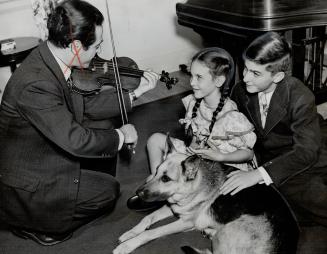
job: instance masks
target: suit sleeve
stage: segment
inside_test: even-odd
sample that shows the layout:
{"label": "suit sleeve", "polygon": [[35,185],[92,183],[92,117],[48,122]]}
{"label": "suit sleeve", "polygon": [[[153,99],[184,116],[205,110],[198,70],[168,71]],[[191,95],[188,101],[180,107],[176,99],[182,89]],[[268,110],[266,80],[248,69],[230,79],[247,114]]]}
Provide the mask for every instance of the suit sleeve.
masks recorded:
{"label": "suit sleeve", "polygon": [[316,163],[321,145],[321,139],[319,121],[313,96],[303,94],[297,98],[295,103],[290,110],[291,114],[290,127],[292,134],[293,146],[285,153],[283,153],[262,165],[271,177],[275,184],[280,185],[289,178],[310,168]]}
{"label": "suit sleeve", "polygon": [[113,129],[95,129],[85,128],[74,119],[74,114],[69,110],[63,94],[62,90],[53,83],[46,81],[39,81],[31,83],[24,88],[19,97],[18,102],[18,110],[24,119],[29,122],[48,139],[61,148],[74,156],[90,158],[103,157],[111,157],[115,156],[118,150],[119,138],[118,133]]}

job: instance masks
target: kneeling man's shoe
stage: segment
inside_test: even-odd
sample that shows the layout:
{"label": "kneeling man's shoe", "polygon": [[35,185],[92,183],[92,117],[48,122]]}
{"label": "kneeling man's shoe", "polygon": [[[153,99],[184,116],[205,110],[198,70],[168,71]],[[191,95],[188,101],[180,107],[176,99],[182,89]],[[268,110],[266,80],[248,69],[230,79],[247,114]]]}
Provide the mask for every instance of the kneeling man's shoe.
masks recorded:
{"label": "kneeling man's shoe", "polygon": [[147,202],[143,201],[139,196],[135,195],[135,196],[130,197],[127,202],[127,207],[132,210],[134,210],[140,212],[147,212],[156,210],[160,208],[167,203],[165,201],[161,201]]}
{"label": "kneeling man's shoe", "polygon": [[31,239],[38,243],[39,244],[46,246],[49,246],[57,244],[67,240],[71,237],[73,233],[71,232],[64,234],[55,234],[57,235],[52,234],[50,235],[42,233],[37,232],[33,232],[21,229],[11,229],[12,233],[17,236],[24,239]]}

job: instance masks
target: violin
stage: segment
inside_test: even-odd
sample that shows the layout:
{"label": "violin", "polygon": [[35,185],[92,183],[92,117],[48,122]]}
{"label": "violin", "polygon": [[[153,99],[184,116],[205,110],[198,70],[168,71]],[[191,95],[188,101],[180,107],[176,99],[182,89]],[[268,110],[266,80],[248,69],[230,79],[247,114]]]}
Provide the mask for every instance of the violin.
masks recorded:
{"label": "violin", "polygon": [[[71,89],[75,92],[84,95],[89,95],[94,94],[99,92],[106,86],[112,87],[112,88],[116,86],[114,68],[112,60],[106,60],[96,55],[92,60],[88,68],[72,68],[72,73],[73,85]],[[121,80],[122,88],[126,90],[131,91],[135,90],[138,86],[140,82],[140,78],[144,75],[144,71],[139,69],[135,61],[130,58],[126,57],[117,57],[117,61],[120,79]],[[174,77],[170,77],[168,72],[162,70],[159,80],[166,85],[167,89],[171,89],[178,81],[178,79]]]}

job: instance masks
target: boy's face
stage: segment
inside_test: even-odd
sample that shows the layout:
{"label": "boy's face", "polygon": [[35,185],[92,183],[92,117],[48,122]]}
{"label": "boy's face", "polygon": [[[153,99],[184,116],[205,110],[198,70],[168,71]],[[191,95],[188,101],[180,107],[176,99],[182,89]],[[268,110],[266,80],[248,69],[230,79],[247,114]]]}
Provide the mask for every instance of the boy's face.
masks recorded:
{"label": "boy's face", "polygon": [[245,60],[245,66],[243,72],[243,81],[245,82],[247,91],[250,93],[265,92],[269,92],[275,89],[276,85],[274,82],[275,75],[273,75],[271,71],[267,71],[266,68],[268,64],[262,65],[253,62],[248,60]]}

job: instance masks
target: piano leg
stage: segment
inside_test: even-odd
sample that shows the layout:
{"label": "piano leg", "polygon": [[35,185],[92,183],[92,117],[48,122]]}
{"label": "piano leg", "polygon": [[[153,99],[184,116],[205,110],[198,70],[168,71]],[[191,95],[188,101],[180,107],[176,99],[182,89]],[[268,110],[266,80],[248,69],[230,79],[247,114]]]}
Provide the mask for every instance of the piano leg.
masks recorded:
{"label": "piano leg", "polygon": [[299,79],[304,82],[304,77],[305,57],[305,47],[303,43],[303,41],[306,37],[306,30],[305,28],[301,28],[299,29],[294,29],[292,32],[292,42],[293,54],[292,59],[293,57],[292,68],[292,74]]}

